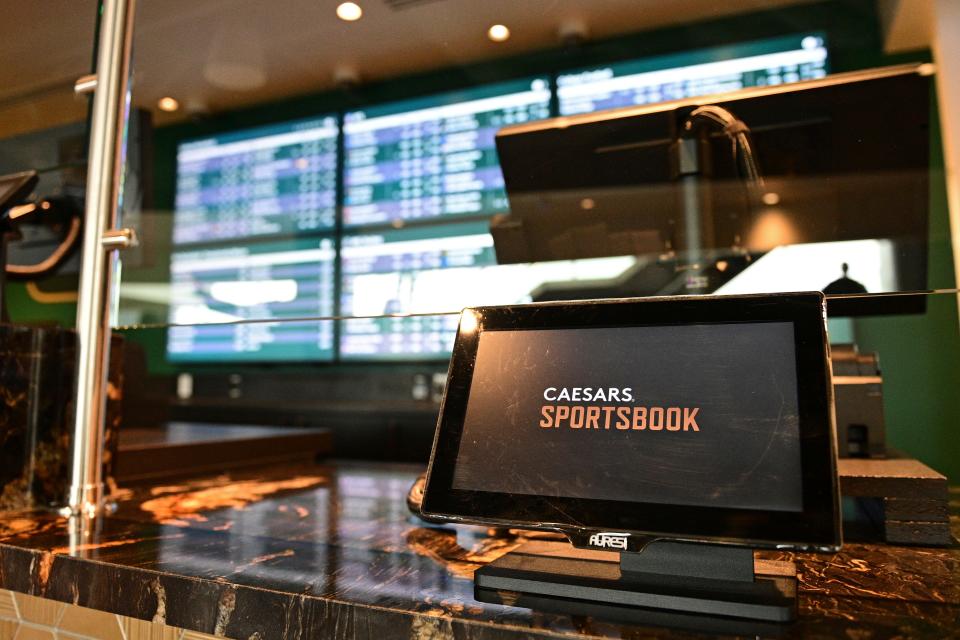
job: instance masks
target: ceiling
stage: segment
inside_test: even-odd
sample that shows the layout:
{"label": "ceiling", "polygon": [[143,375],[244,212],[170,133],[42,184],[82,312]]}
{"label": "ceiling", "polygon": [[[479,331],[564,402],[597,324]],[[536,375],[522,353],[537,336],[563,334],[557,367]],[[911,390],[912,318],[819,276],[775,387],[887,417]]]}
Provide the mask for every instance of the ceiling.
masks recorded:
{"label": "ceiling", "polygon": [[[217,112],[297,94],[319,91],[335,86],[335,77],[349,75],[365,82],[411,73],[487,60],[558,45],[562,29],[581,31],[591,40],[668,25],[805,2],[810,0],[739,0],[730,3],[713,0],[358,0],[365,12],[361,21],[345,23],[335,16],[336,0],[140,0],[137,7],[134,47],[134,104],[155,110],[160,124],[193,112]],[[96,0],[45,0],[41,2],[5,2],[6,32],[0,42],[0,138],[84,118],[86,101],[72,96],[72,81],[90,70]],[[486,38],[486,29],[493,23],[507,24],[513,35],[507,42],[494,43]],[[177,115],[156,112],[157,99],[167,95],[177,98],[183,107]]]}

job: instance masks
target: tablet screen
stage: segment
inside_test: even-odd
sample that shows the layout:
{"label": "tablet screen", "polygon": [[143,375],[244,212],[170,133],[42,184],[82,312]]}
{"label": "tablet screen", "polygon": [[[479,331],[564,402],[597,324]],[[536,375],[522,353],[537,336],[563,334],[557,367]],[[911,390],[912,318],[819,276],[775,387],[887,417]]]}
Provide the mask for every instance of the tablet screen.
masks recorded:
{"label": "tablet screen", "polygon": [[724,542],[758,547],[835,549],[841,540],[832,392],[823,294],[815,292],[740,296],[702,296],[547,303],[466,309],[462,313],[425,487],[421,513],[436,519],[564,532],[576,544],[592,545],[590,532],[621,532],[631,540],[651,537]]}
{"label": "tablet screen", "polygon": [[[794,328],[792,322],[767,322],[536,330],[486,331],[480,334],[471,388],[453,478],[453,489],[544,496],[797,512],[803,509]],[[504,472],[489,473],[492,465]]]}

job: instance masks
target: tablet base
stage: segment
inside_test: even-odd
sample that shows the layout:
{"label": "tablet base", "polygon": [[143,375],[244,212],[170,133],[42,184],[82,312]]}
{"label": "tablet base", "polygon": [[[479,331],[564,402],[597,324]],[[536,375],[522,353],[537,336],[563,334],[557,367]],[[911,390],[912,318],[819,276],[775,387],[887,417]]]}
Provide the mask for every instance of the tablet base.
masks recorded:
{"label": "tablet base", "polygon": [[[685,543],[654,542],[641,554],[622,554],[577,550],[563,543],[534,542],[523,546],[475,572],[475,597],[481,601],[550,610],[582,615],[602,615],[636,622],[642,620],[656,625],[658,620],[692,615],[713,618],[715,623],[736,619],[776,623],[792,621],[796,614],[796,576],[792,566],[774,568],[776,575],[764,575],[755,571],[752,550]],[[713,556],[712,562],[700,563],[695,560],[705,554]],[[670,626],[676,626],[675,622],[663,621]],[[655,551],[644,560],[647,551]]]}

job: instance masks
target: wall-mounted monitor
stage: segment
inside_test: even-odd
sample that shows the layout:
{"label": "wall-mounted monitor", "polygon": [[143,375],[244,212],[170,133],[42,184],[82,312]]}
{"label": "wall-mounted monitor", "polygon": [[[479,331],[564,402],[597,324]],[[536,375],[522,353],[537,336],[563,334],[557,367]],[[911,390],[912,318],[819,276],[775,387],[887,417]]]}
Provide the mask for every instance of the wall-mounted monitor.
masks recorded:
{"label": "wall-mounted monitor", "polygon": [[[342,267],[341,314],[345,316],[373,316],[385,314],[427,314],[456,309],[456,303],[448,298],[453,291],[463,291],[456,283],[457,276],[467,270],[494,264],[493,241],[484,222],[448,224],[344,236],[341,252]],[[412,359],[445,357],[451,350],[458,320],[456,315],[448,316],[381,318],[357,318],[344,321],[341,329],[340,350],[342,359]]]}
{"label": "wall-mounted monitor", "polygon": [[171,257],[170,321],[176,325],[168,329],[167,356],[172,362],[259,361],[329,361],[334,356],[334,332],[332,320],[320,321],[235,324],[244,320],[279,320],[312,317],[331,317],[334,311],[335,247],[332,237],[249,244],[175,252]]}
{"label": "wall-mounted monitor", "polygon": [[343,321],[340,339],[340,352],[343,359],[442,359],[450,355],[457,324],[457,315],[429,315],[477,304],[507,304],[529,302],[545,296],[557,296],[570,287],[578,291],[585,287],[613,287],[641,267],[642,261],[632,256],[522,264],[497,265],[492,241],[485,222],[459,222],[345,236],[341,252],[342,260],[341,314],[347,316],[376,316],[386,314],[416,314],[411,316],[386,318],[362,317]]}
{"label": "wall-mounted monitor", "polygon": [[548,79],[544,77],[483,87],[461,92],[372,107],[346,114],[344,128],[345,156],[345,186],[344,225],[355,226],[470,215],[491,215],[508,209],[494,141],[496,131],[506,125],[528,122],[549,117],[551,94]]}
{"label": "wall-mounted monitor", "polygon": [[818,32],[795,35],[653,57],[561,74],[557,77],[559,115],[568,115],[689,98],[738,90],[747,87],[768,86],[824,77],[828,71],[828,54],[824,35]]}
{"label": "wall-mounted monitor", "polygon": [[339,131],[336,116],[323,116],[311,119],[231,132],[183,143],[178,148],[173,243],[178,246],[220,241],[292,235],[334,229],[336,218],[337,141]]}

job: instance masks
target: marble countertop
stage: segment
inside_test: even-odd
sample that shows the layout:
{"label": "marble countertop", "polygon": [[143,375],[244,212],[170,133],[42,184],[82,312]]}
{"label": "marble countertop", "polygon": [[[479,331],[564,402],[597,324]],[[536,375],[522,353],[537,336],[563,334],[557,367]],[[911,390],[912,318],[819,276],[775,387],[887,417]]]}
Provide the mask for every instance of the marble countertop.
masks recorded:
{"label": "marble countertop", "polygon": [[[632,624],[481,603],[473,599],[472,571],[526,542],[526,537],[490,537],[484,529],[469,527],[430,527],[410,516],[404,503],[407,490],[421,469],[412,465],[338,464],[269,467],[120,490],[118,510],[82,532],[70,531],[65,520],[51,513],[0,513],[0,587],[114,613],[233,638],[394,637],[440,638],[561,637],[696,637],[694,630]],[[779,637],[837,637],[858,638],[914,637],[945,638],[960,634],[960,547],[931,548],[851,544],[835,555],[764,553],[763,558],[795,560],[800,574],[800,620],[774,632]],[[955,536],[960,530],[960,517],[952,516]]]}

